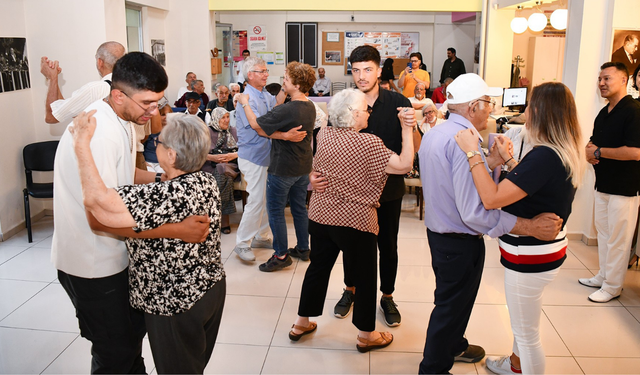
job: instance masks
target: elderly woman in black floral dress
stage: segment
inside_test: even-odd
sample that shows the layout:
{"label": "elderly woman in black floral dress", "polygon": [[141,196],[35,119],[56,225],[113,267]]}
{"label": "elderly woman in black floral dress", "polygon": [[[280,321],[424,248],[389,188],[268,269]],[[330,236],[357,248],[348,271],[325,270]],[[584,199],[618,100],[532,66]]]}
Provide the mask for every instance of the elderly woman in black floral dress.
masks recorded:
{"label": "elderly woman in black floral dress", "polygon": [[237,161],[238,154],[237,137],[236,128],[229,128],[230,118],[229,112],[225,108],[217,107],[211,113],[211,120],[209,124],[209,130],[211,141],[211,145],[207,161],[203,166],[202,170],[213,174],[216,179],[219,188],[222,207],[222,232],[226,234],[230,234],[229,215],[236,212],[235,202],[233,196],[233,183],[239,172]]}
{"label": "elderly woman in black floral dress", "polygon": [[124,186],[108,190],[98,173],[90,148],[90,143],[97,123],[91,113],[76,116],[72,130],[79,167],[85,207],[100,222],[108,227],[119,228],[128,227],[138,231],[153,229],[166,223],[175,223],[193,215],[208,215],[211,221],[208,235],[203,243],[187,243],[177,239],[126,239],[129,256],[130,303],[132,307],[143,310],[157,373],[202,373],[211,356],[217,335],[225,299],[225,276],[220,257],[220,199],[214,175],[200,171],[209,151],[211,140],[206,126],[197,116],[171,115],[157,140],[157,154],[159,163],[166,173],[167,181],[145,185]]}

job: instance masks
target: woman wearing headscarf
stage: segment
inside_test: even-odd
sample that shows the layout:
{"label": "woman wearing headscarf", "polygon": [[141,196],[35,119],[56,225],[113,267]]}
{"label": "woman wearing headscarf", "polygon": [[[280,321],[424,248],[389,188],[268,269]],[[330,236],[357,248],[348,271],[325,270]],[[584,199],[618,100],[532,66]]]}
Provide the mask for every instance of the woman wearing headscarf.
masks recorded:
{"label": "woman wearing headscarf", "polygon": [[233,194],[233,183],[239,172],[237,162],[237,136],[236,129],[229,126],[230,120],[229,112],[225,108],[217,107],[211,113],[211,120],[209,123],[209,131],[211,138],[211,148],[207,157],[207,162],[203,165],[202,170],[213,174],[218,184],[222,206],[222,233],[229,234],[231,231],[229,223],[229,215],[236,212],[235,204]]}

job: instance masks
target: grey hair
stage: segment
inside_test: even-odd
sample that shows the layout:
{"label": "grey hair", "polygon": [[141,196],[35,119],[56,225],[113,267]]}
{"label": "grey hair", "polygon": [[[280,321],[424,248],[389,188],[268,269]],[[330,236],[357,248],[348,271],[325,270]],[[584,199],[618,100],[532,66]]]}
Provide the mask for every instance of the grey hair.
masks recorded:
{"label": "grey hair", "polygon": [[246,81],[248,77],[248,72],[254,69],[254,67],[259,66],[266,66],[266,64],[264,60],[260,58],[254,56],[250,56],[244,60],[242,72],[245,79]]}
{"label": "grey hair", "polygon": [[181,171],[189,173],[200,170],[205,162],[209,151],[211,147],[211,138],[207,127],[203,121],[197,116],[187,115],[183,113],[171,113],[167,115],[167,125],[163,128],[161,133],[163,138],[162,142],[164,147],[172,149],[176,152],[176,159],[173,167]]}
{"label": "grey hair", "polygon": [[426,116],[426,112],[430,109],[436,110],[437,112],[437,108],[436,106],[432,101],[431,103],[427,103],[423,108],[422,110],[423,116]]}
{"label": "grey hair", "polygon": [[195,80],[191,82],[190,85],[191,90],[194,90],[196,84],[199,83],[203,83],[203,81],[201,80]]}
{"label": "grey hair", "polygon": [[450,83],[454,81],[454,79],[450,77],[447,77],[444,81],[445,85],[446,83]]}
{"label": "grey hair", "polygon": [[229,89],[232,91],[234,87],[238,87],[236,88],[240,89],[240,85],[237,83],[232,83],[229,85]]}
{"label": "grey hair", "polygon": [[117,42],[113,41],[102,43],[97,50],[95,58],[103,61],[105,65],[109,70],[113,70],[113,68],[118,59],[119,59],[124,55],[126,51],[123,45]]}
{"label": "grey hair", "polygon": [[419,82],[415,85],[414,89],[418,87],[420,85],[422,85],[425,90],[427,89],[426,84]]}
{"label": "grey hair", "polygon": [[328,105],[329,120],[333,126],[341,128],[350,128],[354,126],[356,121],[354,115],[353,110],[356,106],[365,101],[365,94],[358,90],[351,88],[342,90],[332,97]]}

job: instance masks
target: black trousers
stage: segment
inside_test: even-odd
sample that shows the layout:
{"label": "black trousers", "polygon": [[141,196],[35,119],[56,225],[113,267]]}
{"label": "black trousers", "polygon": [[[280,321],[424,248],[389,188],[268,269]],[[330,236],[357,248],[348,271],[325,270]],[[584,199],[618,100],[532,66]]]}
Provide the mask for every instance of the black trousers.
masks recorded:
{"label": "black trousers", "polygon": [[312,317],[322,315],[331,272],[338,255],[342,249],[344,263],[349,265],[348,271],[352,276],[354,284],[358,292],[355,295],[352,322],[359,330],[369,332],[375,330],[376,314],[376,295],[377,269],[376,236],[372,233],[363,232],[352,228],[319,224],[309,220],[309,230],[311,237],[311,249],[310,258],[311,262],[305,274],[298,311],[298,315],[304,317]]}
{"label": "black trousers", "polygon": [[[377,210],[379,229],[377,241],[380,259],[379,263],[380,281],[380,289],[383,294],[393,294],[397,275],[398,261],[398,251],[397,242],[402,204],[402,198],[391,201],[382,202]],[[344,282],[346,286],[351,287],[355,286],[352,276],[348,269],[353,267],[345,260],[343,265],[344,267]]]}
{"label": "black trousers", "polygon": [[485,259],[485,246],[483,238],[469,236],[457,238],[433,232],[427,229],[427,235],[432,257],[432,265],[436,279],[435,300],[427,331],[427,336],[422,361],[419,368],[419,374],[446,374],[452,368],[455,356],[467,349],[468,343],[464,335],[479,288]]}
{"label": "black trousers", "polygon": [[70,298],[76,310],[81,336],[92,342],[92,353],[91,374],[145,374],[146,370],[142,356],[142,340],[146,333],[143,313],[129,306],[129,295],[128,269],[109,277],[90,279],[73,276],[58,270],[58,279]]}
{"label": "black trousers", "polygon": [[170,316],[164,316],[145,313],[145,318],[157,374],[202,374],[212,354],[216,340],[222,316],[226,293],[226,281],[223,279],[218,282],[190,309],[182,313]]}

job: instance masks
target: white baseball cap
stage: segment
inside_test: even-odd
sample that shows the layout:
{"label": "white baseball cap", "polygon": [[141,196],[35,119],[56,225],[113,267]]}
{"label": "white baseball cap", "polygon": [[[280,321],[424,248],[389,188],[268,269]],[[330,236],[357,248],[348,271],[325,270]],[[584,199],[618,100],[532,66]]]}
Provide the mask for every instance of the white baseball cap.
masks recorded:
{"label": "white baseball cap", "polygon": [[481,77],[474,73],[469,73],[458,76],[446,89],[447,95],[447,100],[449,104],[458,104],[470,102],[485,96],[494,97],[501,96],[503,92],[502,88],[496,87],[489,87]]}

